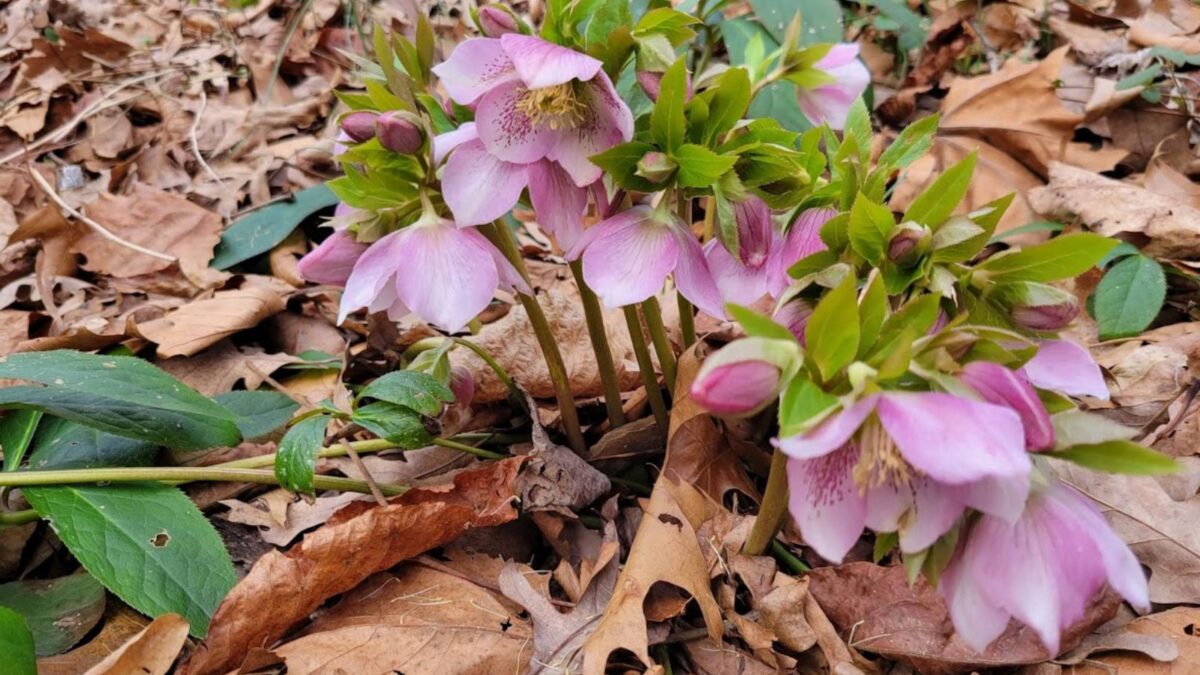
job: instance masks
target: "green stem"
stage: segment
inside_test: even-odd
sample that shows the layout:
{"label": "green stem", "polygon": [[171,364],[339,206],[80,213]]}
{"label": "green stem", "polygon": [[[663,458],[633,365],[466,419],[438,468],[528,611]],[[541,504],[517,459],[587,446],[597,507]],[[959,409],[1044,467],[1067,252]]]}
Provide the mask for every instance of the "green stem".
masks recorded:
{"label": "green stem", "polygon": [[747,555],[762,555],[771,544],[776,534],[782,526],[787,509],[788,491],[786,470],[787,456],[780,449],[774,449],[766,487],[760,508],[743,548],[743,553]]}
{"label": "green stem", "polygon": [[[268,467],[273,466],[276,460],[276,453],[271,453],[213,465],[213,468],[248,469]],[[396,448],[400,446],[393,442],[382,439],[372,439],[370,440],[350,442],[350,447],[359,454],[373,453]],[[320,458],[340,457],[347,455],[345,447],[341,444],[323,447],[319,450],[316,456]]]}
{"label": "green stem", "polygon": [[433,444],[439,446],[457,450],[485,459],[505,459],[507,456],[448,439],[440,438],[434,438]]}
{"label": "green stem", "polygon": [[17,526],[36,521],[40,517],[36,511],[32,509],[27,510],[7,512],[0,511],[0,527]]}
{"label": "green stem", "polygon": [[656,297],[652,296],[643,302],[642,309],[650,336],[661,366],[668,391],[673,398],[675,394],[676,366],[676,359],[666,331],[662,316],[660,305]]}
{"label": "green stem", "polygon": [[694,309],[692,304],[681,294],[677,292],[677,302],[679,310],[679,317],[683,346],[685,350],[689,348],[696,343],[697,339],[694,316]]}
{"label": "green stem", "polygon": [[[564,430],[571,448],[580,455],[584,454],[586,449],[564,362],[548,320],[536,298],[519,292],[518,298],[525,309],[534,332],[539,342],[555,391]],[[482,228],[483,232],[504,255],[528,284],[529,275],[516,241],[508,227],[503,222],[497,222],[486,228]]]}
{"label": "green stem", "polygon": [[615,428],[625,423],[625,419],[616,369],[608,341],[601,307],[597,297],[587,284],[583,276],[581,260],[569,261],[569,267],[575,279],[582,301],[587,328],[597,365],[604,393],[604,398],[610,427]]}
{"label": "green stem", "polygon": [[772,551],[794,574],[802,574],[810,570],[810,567],[799,558],[789,551],[780,541],[772,539]]}
{"label": "green stem", "polygon": [[[135,481],[156,481],[176,483],[198,481],[240,482],[270,485],[279,485],[278,480],[273,471],[254,469],[210,467],[121,467],[105,468],[11,472],[0,474],[0,486],[25,487],[88,483],[130,482]],[[320,490],[337,490],[347,492],[370,493],[370,487],[365,481],[327,476],[314,476],[313,487]],[[408,488],[402,485],[377,485],[383,494],[392,496],[404,493]]]}
{"label": "green stem", "polygon": [[640,372],[651,409],[655,417],[661,435],[665,438],[668,430],[669,420],[665,403],[652,363],[635,305],[628,305],[623,308],[628,329]]}
{"label": "green stem", "polygon": [[509,392],[510,398],[528,412],[528,404],[524,392],[519,388],[503,366],[496,361],[485,349],[469,340],[458,338],[452,338],[455,343],[468,349],[477,355],[491,369],[504,385]]}

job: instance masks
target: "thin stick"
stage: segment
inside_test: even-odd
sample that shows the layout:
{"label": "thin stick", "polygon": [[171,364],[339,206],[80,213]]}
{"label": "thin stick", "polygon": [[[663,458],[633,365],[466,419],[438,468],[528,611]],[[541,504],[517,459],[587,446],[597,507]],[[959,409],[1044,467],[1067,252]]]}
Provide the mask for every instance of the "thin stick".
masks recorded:
{"label": "thin stick", "polygon": [[362,475],[373,497],[378,505],[382,506],[386,506],[387,502],[374,479],[370,474],[358,453],[353,448],[345,439],[341,439],[340,443],[346,452],[354,466]]}
{"label": "thin stick", "polygon": [[203,157],[199,148],[197,134],[198,127],[203,114],[207,106],[207,99],[203,82],[200,83],[200,108],[196,113],[189,131],[189,141],[193,154],[198,162],[210,177],[214,179],[227,193],[231,192],[223,180],[212,168]]}
{"label": "thin stick", "polygon": [[30,166],[28,173],[44,194],[62,210],[89,226],[92,230],[109,240],[121,246],[158,259],[170,262],[177,262],[177,257],[149,249],[124,239],[113,233],[97,222],[91,219],[65,202],[61,198],[41,175]]}
{"label": "thin stick", "polygon": [[661,436],[665,439],[669,426],[669,419],[664,399],[655,374],[650,356],[635,305],[628,305],[623,308],[633,347],[650,406],[656,420]]}

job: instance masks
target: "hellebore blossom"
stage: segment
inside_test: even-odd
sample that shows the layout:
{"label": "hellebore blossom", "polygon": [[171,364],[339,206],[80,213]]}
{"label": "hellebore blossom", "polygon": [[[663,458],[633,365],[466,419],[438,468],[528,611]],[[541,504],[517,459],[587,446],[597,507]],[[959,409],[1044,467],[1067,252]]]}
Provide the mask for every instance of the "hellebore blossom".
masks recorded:
{"label": "hellebore blossom", "polygon": [[1020,514],[1027,494],[1031,462],[1025,450],[1021,419],[1009,408],[938,392],[885,392],[867,396],[837,411],[809,431],[773,441],[788,457],[790,509],[807,543],[826,560],[839,563],[861,535],[864,525],[878,532],[898,531],[901,551],[912,553],[930,546],[953,526],[966,506],[1012,521]]}
{"label": "hellebore blossom", "polygon": [[633,123],[631,112],[618,95],[597,59],[532,36],[509,32],[498,38],[474,38],[461,43],[446,61],[433,68],[452,99],[462,105],[475,105],[475,123],[452,132],[453,137],[436,144],[438,156],[450,153],[442,178],[443,196],[459,225],[476,225],[493,221],[512,209],[527,186],[541,225],[557,236],[564,249],[572,249],[582,231],[582,215],[587,203],[586,187],[600,179],[602,171],[588,158],[632,137]]}
{"label": "hellebore blossom", "polygon": [[302,278],[315,283],[344,286],[358,260],[369,247],[357,241],[353,233],[347,230],[337,230],[330,235],[320,244],[298,262],[298,270]]}
{"label": "hellebore blossom", "polygon": [[574,253],[582,251],[583,273],[586,282],[609,308],[642,302],[660,291],[668,275],[674,271],[675,284],[682,295],[702,310],[716,317],[725,317],[719,292],[709,272],[701,246],[682,219],[668,211],[639,204],[589,228],[579,241]]}
{"label": "hellebore blossom", "polygon": [[780,235],[773,226],[770,209],[761,199],[752,195],[742,202],[733,204],[737,229],[739,254],[736,258],[715,238],[704,245],[705,259],[724,301],[742,305],[750,305],[767,293],[776,298],[786,289],[790,281],[786,270],[798,260],[826,248],[819,236],[820,227],[837,213],[832,209],[810,209],[803,212],[785,235]]}
{"label": "hellebore blossom", "polygon": [[1024,427],[1026,449],[1032,451],[1039,451],[1053,448],[1055,441],[1055,431],[1048,412],[1025,375],[993,362],[977,361],[966,364],[959,378],[977,392],[989,403],[1006,406],[1018,414]]}
{"label": "hellebore blossom", "polygon": [[851,105],[865,90],[871,79],[869,71],[858,59],[859,48],[857,44],[835,44],[830,51],[815,64],[814,68],[831,77],[834,81],[810,88],[798,87],[797,94],[800,107],[808,119],[815,125],[825,123],[838,130],[843,128]]}
{"label": "hellebore blossom", "polygon": [[1052,656],[1059,652],[1061,630],[1082,618],[1091,599],[1106,582],[1140,611],[1149,611],[1148,585],[1137,559],[1088,499],[1069,487],[1055,481],[1034,490],[1020,518],[1013,522],[985,514],[973,525],[956,554],[941,576],[939,590],[945,599],[956,631],[972,648],[981,652],[1001,634],[1012,617],[1033,629]]}
{"label": "hellebore blossom", "polygon": [[1024,365],[1022,370],[1030,383],[1039,388],[1057,391],[1072,396],[1087,396],[1108,401],[1109,392],[1099,367],[1086,349],[1072,342],[1064,340],[1047,340],[1039,343],[1038,350],[1034,357]]}
{"label": "hellebore blossom", "polygon": [[802,356],[795,343],[765,338],[751,337],[730,343],[706,359],[692,384],[690,395],[694,401],[715,415],[731,417],[749,416],[762,410],[778,396],[783,385],[802,361]]}
{"label": "hellebore blossom", "polygon": [[506,259],[475,228],[460,228],[453,222],[429,212],[416,222],[389,234],[372,243],[359,257],[346,281],[339,312],[339,323],[350,313],[363,307],[373,312],[387,310],[389,318],[398,319],[411,312],[428,322],[451,333],[460,330],[489,304],[498,287],[513,288],[528,293],[528,286]]}

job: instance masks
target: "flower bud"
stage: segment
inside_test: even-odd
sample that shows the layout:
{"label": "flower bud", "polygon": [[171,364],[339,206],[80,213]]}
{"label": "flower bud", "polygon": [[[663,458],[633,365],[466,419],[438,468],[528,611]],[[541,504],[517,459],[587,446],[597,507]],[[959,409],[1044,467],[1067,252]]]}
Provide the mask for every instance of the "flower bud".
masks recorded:
{"label": "flower bud", "polygon": [[473,376],[470,370],[462,366],[454,365],[451,369],[449,387],[454,394],[458,405],[465,407],[471,403],[474,397],[475,389],[475,385]]}
{"label": "flower bud", "polygon": [[498,5],[486,5],[478,10],[477,24],[481,32],[489,38],[498,38],[505,34],[519,32],[520,28],[516,17],[508,8]]}
{"label": "flower bud", "polygon": [[1055,331],[1064,328],[1072,322],[1079,313],[1078,302],[1072,297],[1060,303],[1025,307],[1014,307],[1011,311],[1011,317],[1016,324],[1026,329],[1036,331]]}
{"label": "flower bud", "polygon": [[[661,86],[661,82],[664,72],[642,71],[636,72],[636,79],[646,95],[652,102],[657,102]],[[693,93],[690,74],[686,74],[686,85],[685,102],[690,101]]]}
{"label": "flower bud", "polygon": [[997,285],[992,294],[1000,303],[1008,308],[1010,317],[1017,326],[1032,331],[1055,331],[1065,327],[1079,314],[1079,303],[1073,295],[1060,289],[1044,284],[1033,282],[1011,282]]}
{"label": "flower bud", "polygon": [[340,123],[341,129],[353,142],[360,143],[369,140],[375,136],[375,124],[378,114],[370,111],[356,111],[343,116]]}
{"label": "flower bud", "polygon": [[714,415],[736,417],[752,415],[769,405],[776,399],[783,386],[804,360],[798,344],[785,340],[751,337],[730,343],[707,358],[697,374],[690,391],[691,399]]}
{"label": "flower bud", "polygon": [[649,151],[638,161],[635,174],[655,184],[659,184],[668,180],[674,173],[678,167],[677,163],[664,153],[656,151]]}
{"label": "flower bud", "polygon": [[888,242],[886,255],[889,260],[901,267],[910,267],[916,263],[928,247],[930,235],[926,228],[912,223],[906,223],[898,228]]}
{"label": "flower bud", "polygon": [[402,154],[413,154],[420,150],[424,141],[424,133],[420,120],[410,113],[402,111],[394,111],[380,115],[375,122],[375,131],[381,144],[385,149]]}

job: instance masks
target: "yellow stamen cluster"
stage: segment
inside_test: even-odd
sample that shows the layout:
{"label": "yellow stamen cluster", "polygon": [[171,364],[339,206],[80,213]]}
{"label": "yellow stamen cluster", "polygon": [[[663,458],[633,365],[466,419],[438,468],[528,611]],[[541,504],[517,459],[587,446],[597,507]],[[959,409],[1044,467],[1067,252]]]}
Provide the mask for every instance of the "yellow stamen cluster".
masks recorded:
{"label": "yellow stamen cluster", "polygon": [[584,121],[586,111],[584,103],[577,98],[572,81],[561,84],[523,92],[517,102],[516,107],[535,125],[543,125],[555,130],[576,127]]}
{"label": "yellow stamen cluster", "polygon": [[894,441],[876,419],[869,419],[861,430],[859,439],[860,457],[853,470],[852,476],[860,491],[864,492],[868,489],[885,484],[906,485],[910,479],[910,467],[899,451]]}

